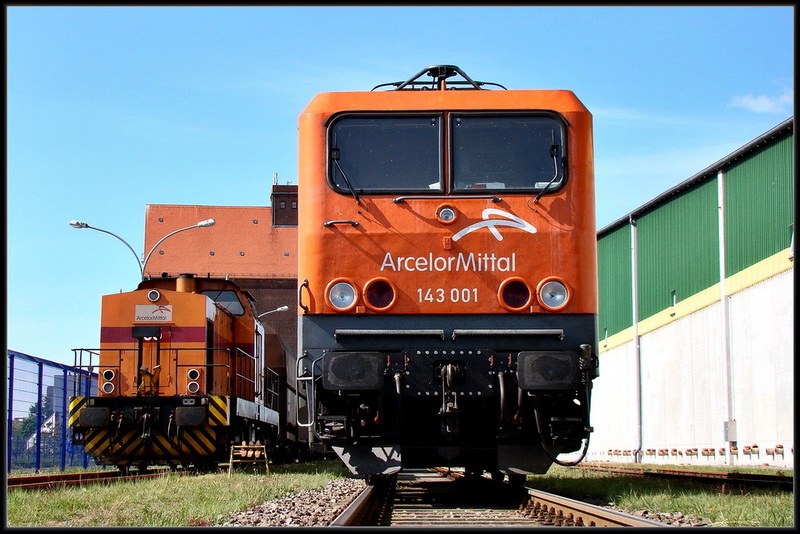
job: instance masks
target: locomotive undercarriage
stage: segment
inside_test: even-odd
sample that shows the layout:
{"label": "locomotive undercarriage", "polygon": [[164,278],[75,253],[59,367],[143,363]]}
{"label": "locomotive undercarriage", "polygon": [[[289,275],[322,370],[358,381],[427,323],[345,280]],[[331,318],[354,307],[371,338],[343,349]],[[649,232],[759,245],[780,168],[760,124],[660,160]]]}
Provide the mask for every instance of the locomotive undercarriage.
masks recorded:
{"label": "locomotive undercarriage", "polygon": [[153,465],[190,466],[204,470],[215,468],[217,464],[228,460],[230,444],[243,442],[271,444],[277,441],[270,434],[270,426],[261,422],[230,414],[226,397],[208,396],[190,397],[186,396],[170,397],[143,396],[139,397],[74,397],[70,399],[70,421],[73,431],[73,444],[84,445],[88,454],[100,465],[113,465],[126,472],[131,466],[143,470]]}
{"label": "locomotive undercarriage", "polygon": [[[589,434],[589,406],[591,379],[596,376],[597,362],[589,346],[565,334],[569,329],[547,328],[546,323],[493,330],[461,328],[438,335],[425,328],[399,330],[409,339],[401,342],[384,329],[378,331],[367,320],[356,336],[334,327],[333,336],[339,346],[331,349],[305,352],[306,384],[312,384],[310,421],[316,438],[332,447],[355,475],[387,474],[404,467],[451,466],[475,472],[486,471],[513,474],[546,472],[558,454],[580,450]],[[361,346],[413,345],[422,332],[437,339],[423,343],[419,348],[393,350],[363,350]],[[486,345],[505,345],[503,350],[470,348],[468,332]],[[594,318],[575,317],[572,326],[585,324]],[[458,348],[441,348],[449,344]]]}

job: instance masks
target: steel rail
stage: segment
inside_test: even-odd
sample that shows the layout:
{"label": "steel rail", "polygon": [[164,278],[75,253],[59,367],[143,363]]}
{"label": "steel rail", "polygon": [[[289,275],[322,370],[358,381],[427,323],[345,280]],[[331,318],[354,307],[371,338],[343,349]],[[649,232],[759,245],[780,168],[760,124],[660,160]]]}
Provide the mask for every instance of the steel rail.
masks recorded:
{"label": "steel rail", "polygon": [[379,496],[375,486],[368,486],[362,490],[340,514],[328,525],[333,527],[342,526],[353,526],[360,525],[362,518],[367,515],[367,511],[378,504]]}
{"label": "steel rail", "polygon": [[76,473],[7,477],[7,489],[46,489],[61,486],[77,486],[94,483],[138,480],[141,479],[161,476],[171,471],[163,470],[133,475],[124,475],[118,471],[107,471]]}
{"label": "steel rail", "polygon": [[651,468],[622,466],[581,465],[574,468],[640,477],[657,477],[678,479],[706,483],[726,483],[738,485],[764,487],[773,486],[783,490],[793,491],[793,476],[765,473],[751,473],[732,471],[701,471],[689,469]]}
{"label": "steel rail", "polygon": [[[519,509],[519,521],[527,521],[529,527],[540,525],[549,526],[570,526],[665,527],[669,525],[582,502],[553,494],[525,487],[526,497],[525,505]],[[384,484],[376,486],[368,486],[331,522],[330,526],[368,526],[378,519],[380,507],[386,505],[393,507],[395,503],[386,500],[389,485]],[[461,478],[464,474],[444,468],[437,468],[430,470],[451,479]],[[486,527],[494,524],[506,526],[510,524],[508,517],[493,518],[486,515]],[[416,521],[427,521],[426,527],[437,527],[435,515],[419,516]],[[391,526],[419,526],[413,518],[399,519],[399,523]],[[424,501],[424,490],[417,489],[415,495],[415,506]],[[462,515],[468,518],[470,509],[458,508]],[[474,518],[465,522],[475,522]]]}
{"label": "steel rail", "polygon": [[566,526],[604,526],[661,527],[668,527],[666,524],[630,515],[538,490],[528,488],[529,498],[527,509],[531,512],[531,516],[539,519],[547,525]]}

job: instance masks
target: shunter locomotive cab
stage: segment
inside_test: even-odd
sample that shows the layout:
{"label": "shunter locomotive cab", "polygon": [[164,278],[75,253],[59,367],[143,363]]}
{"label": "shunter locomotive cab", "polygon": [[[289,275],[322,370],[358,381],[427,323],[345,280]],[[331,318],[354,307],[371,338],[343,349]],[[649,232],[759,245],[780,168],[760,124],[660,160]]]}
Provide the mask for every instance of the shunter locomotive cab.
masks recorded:
{"label": "shunter locomotive cab", "polygon": [[597,376],[596,337],[596,252],[591,115],[570,91],[512,91],[495,84],[474,81],[456,66],[430,66],[409,80],[375,87],[371,92],[318,94],[300,116],[299,229],[301,257],[299,266],[300,350],[297,382],[308,391],[307,425],[318,440],[332,446],[353,473],[369,476],[390,473],[404,466],[449,466],[517,475],[546,472],[558,454],[584,450],[588,444],[591,382]]}

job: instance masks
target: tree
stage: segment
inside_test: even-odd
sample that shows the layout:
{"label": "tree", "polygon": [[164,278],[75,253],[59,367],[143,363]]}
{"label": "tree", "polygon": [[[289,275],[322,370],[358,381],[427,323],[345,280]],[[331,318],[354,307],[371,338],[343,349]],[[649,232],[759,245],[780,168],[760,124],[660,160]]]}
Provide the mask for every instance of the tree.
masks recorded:
{"label": "tree", "polygon": [[18,430],[23,438],[27,439],[36,433],[37,427],[37,414],[41,406],[41,422],[45,422],[49,416],[53,413],[50,400],[48,396],[43,396],[40,403],[31,404],[28,411],[28,415],[21,421],[18,427]]}

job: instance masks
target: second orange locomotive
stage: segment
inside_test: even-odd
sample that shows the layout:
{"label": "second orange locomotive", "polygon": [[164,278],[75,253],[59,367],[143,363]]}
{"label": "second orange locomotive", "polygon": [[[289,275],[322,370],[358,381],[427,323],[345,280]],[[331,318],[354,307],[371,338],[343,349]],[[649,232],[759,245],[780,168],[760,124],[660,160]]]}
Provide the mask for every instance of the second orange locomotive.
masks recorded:
{"label": "second orange locomotive", "polygon": [[211,469],[228,460],[232,443],[262,444],[272,460],[292,459],[305,450],[305,432],[298,431],[292,419],[301,400],[287,383],[286,369],[294,370],[293,354],[271,349],[277,342],[259,321],[252,298],[232,280],[196,277],[186,274],[175,277],[143,280],[135,290],[102,296],[100,349],[75,349],[78,368],[98,371],[96,393],[69,398],[69,419],[74,443],[84,445],[86,452],[100,464],[117,466],[123,472],[134,466],[141,470],[153,465],[190,466],[200,469]]}
{"label": "second orange locomotive", "polygon": [[559,454],[586,449],[590,432],[589,411],[592,380],[597,376],[596,339],[597,288],[592,129],[592,116],[571,91],[513,90],[471,79],[456,66],[430,66],[408,80],[361,92],[317,94],[300,116],[299,327],[299,386],[306,386],[309,398],[306,422],[316,439],[332,447],[354,473],[374,477],[406,467],[446,465],[515,476],[546,471]]}

